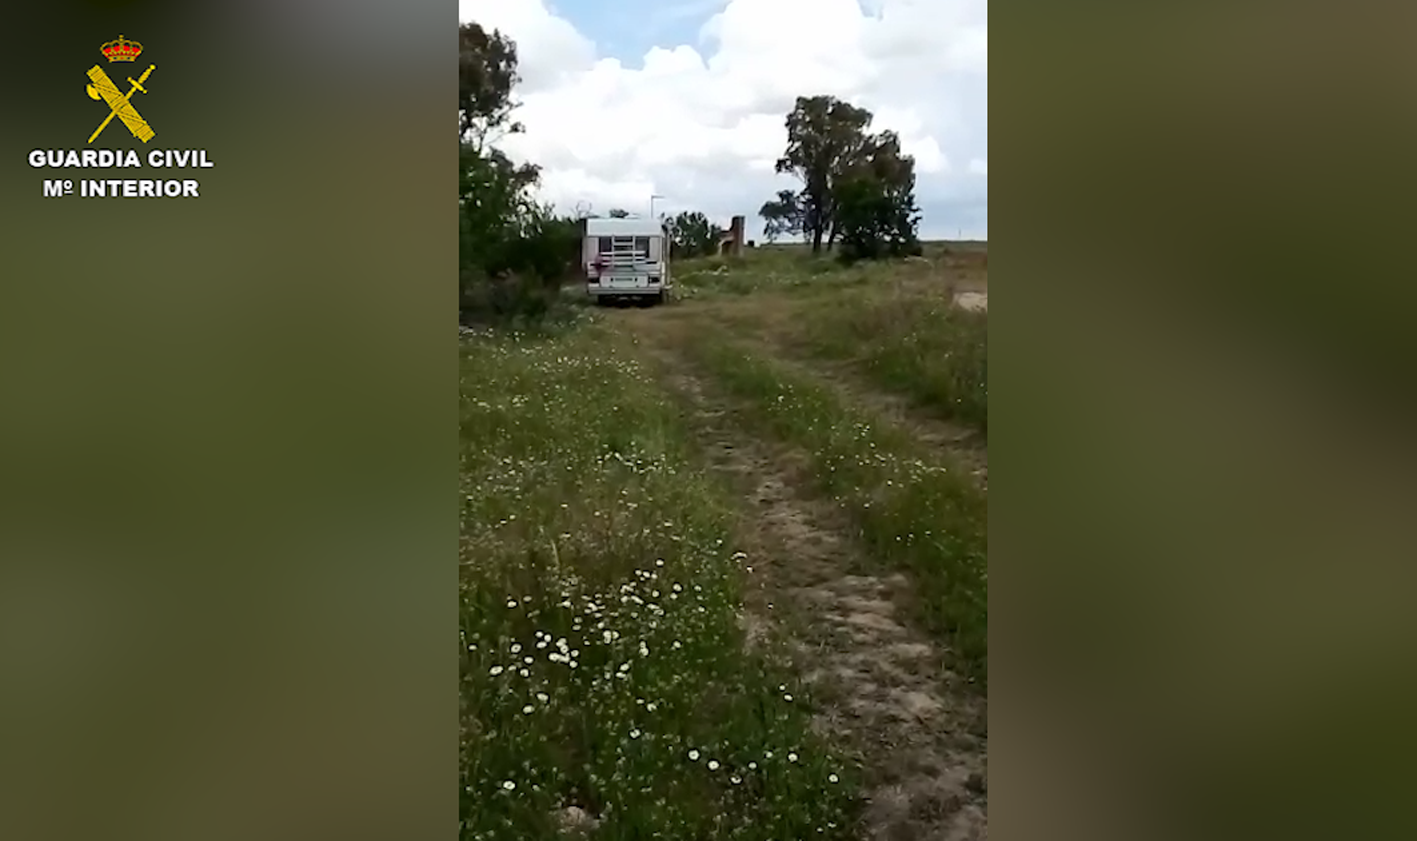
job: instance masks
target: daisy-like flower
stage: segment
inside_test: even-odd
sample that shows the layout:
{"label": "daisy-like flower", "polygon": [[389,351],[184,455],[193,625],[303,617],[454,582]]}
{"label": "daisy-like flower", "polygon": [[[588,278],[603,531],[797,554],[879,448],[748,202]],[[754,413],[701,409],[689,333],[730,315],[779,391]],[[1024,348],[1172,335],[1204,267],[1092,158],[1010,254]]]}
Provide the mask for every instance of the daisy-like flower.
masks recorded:
{"label": "daisy-like flower", "polygon": [[828,779],[830,783],[835,784],[839,782],[839,778],[837,774],[833,773],[829,775]]}
{"label": "daisy-like flower", "polygon": [[707,764],[708,769],[711,771],[716,771],[720,767],[720,763],[716,760],[710,760]]}
{"label": "daisy-like flower", "polygon": [[499,676],[504,670],[504,666],[497,665],[492,667],[489,671],[489,675],[494,676]]}
{"label": "daisy-like flower", "polygon": [[507,780],[502,783],[503,789],[510,791],[514,790],[516,786],[515,782],[511,780]]}
{"label": "daisy-like flower", "polygon": [[688,753],[688,758],[692,761],[696,761],[699,759],[700,753],[697,749],[691,749]]}

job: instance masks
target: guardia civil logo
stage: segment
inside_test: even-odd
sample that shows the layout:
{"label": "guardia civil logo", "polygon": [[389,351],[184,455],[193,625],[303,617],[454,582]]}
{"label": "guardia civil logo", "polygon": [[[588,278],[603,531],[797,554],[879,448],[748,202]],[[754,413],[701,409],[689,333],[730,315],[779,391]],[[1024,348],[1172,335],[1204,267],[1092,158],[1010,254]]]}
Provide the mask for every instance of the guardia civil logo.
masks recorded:
{"label": "guardia civil logo", "polygon": [[[126,93],[120,90],[99,64],[95,64],[87,73],[91,81],[86,90],[91,99],[105,102],[110,111],[88,140],[90,144],[101,134],[116,115],[134,136],[145,143],[155,137],[155,131],[140,114],[132,102],[133,95],[140,92],[146,94],[147,90],[142,86],[156,68],[150,64],[137,80],[128,75],[127,80],[131,87]],[[121,34],[118,39],[103,44],[100,50],[110,63],[126,63],[131,67],[143,51],[142,43],[125,39]]]}
{"label": "guardia civil logo", "polygon": [[[146,145],[156,137],[156,131],[140,111],[135,98],[149,95],[150,79],[157,67],[150,63],[135,79],[133,74],[144,51],[143,43],[120,34],[117,39],[102,43],[98,51],[107,60],[108,70],[100,62],[87,70],[88,83],[85,90],[89,99],[104,106],[107,112],[82,149],[34,149],[29,154],[29,165],[34,168],[56,168],[137,169],[211,168],[213,164],[204,149],[151,149],[141,157],[136,149],[105,149],[92,147],[101,136],[125,129],[135,139]],[[200,183],[195,179],[152,179],[120,177],[114,178],[45,180],[42,194],[47,197],[79,196],[85,198],[200,198]],[[115,119],[122,128],[112,127]]]}

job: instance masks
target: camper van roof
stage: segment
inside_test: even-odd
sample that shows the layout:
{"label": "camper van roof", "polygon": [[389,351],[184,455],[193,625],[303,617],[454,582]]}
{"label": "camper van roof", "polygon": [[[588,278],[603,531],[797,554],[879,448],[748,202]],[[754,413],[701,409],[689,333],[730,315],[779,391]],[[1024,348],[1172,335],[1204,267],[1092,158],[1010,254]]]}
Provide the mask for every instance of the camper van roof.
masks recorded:
{"label": "camper van roof", "polygon": [[587,236],[662,236],[664,232],[659,222],[652,219],[629,217],[625,218],[587,218],[585,232]]}

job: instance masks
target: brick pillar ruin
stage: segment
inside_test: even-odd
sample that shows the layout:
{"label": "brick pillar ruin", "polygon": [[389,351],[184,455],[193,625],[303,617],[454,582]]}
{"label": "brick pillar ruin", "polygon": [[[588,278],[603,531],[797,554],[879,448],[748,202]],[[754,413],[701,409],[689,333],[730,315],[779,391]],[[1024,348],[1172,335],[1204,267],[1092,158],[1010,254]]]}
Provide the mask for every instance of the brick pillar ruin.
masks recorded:
{"label": "brick pillar ruin", "polygon": [[719,253],[723,255],[740,256],[743,248],[745,227],[745,217],[741,215],[736,215],[732,217],[729,229],[722,237],[719,243]]}

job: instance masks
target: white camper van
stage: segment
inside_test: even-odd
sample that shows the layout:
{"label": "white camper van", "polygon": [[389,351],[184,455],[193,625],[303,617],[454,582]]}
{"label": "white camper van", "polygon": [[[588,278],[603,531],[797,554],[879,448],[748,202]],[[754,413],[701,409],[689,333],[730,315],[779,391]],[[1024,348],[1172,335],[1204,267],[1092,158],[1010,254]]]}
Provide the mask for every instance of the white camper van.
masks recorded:
{"label": "white camper van", "polygon": [[585,267],[588,294],[598,302],[615,298],[639,298],[662,302],[667,299],[670,286],[665,229],[655,220],[632,218],[586,218],[584,222],[583,261]]}

